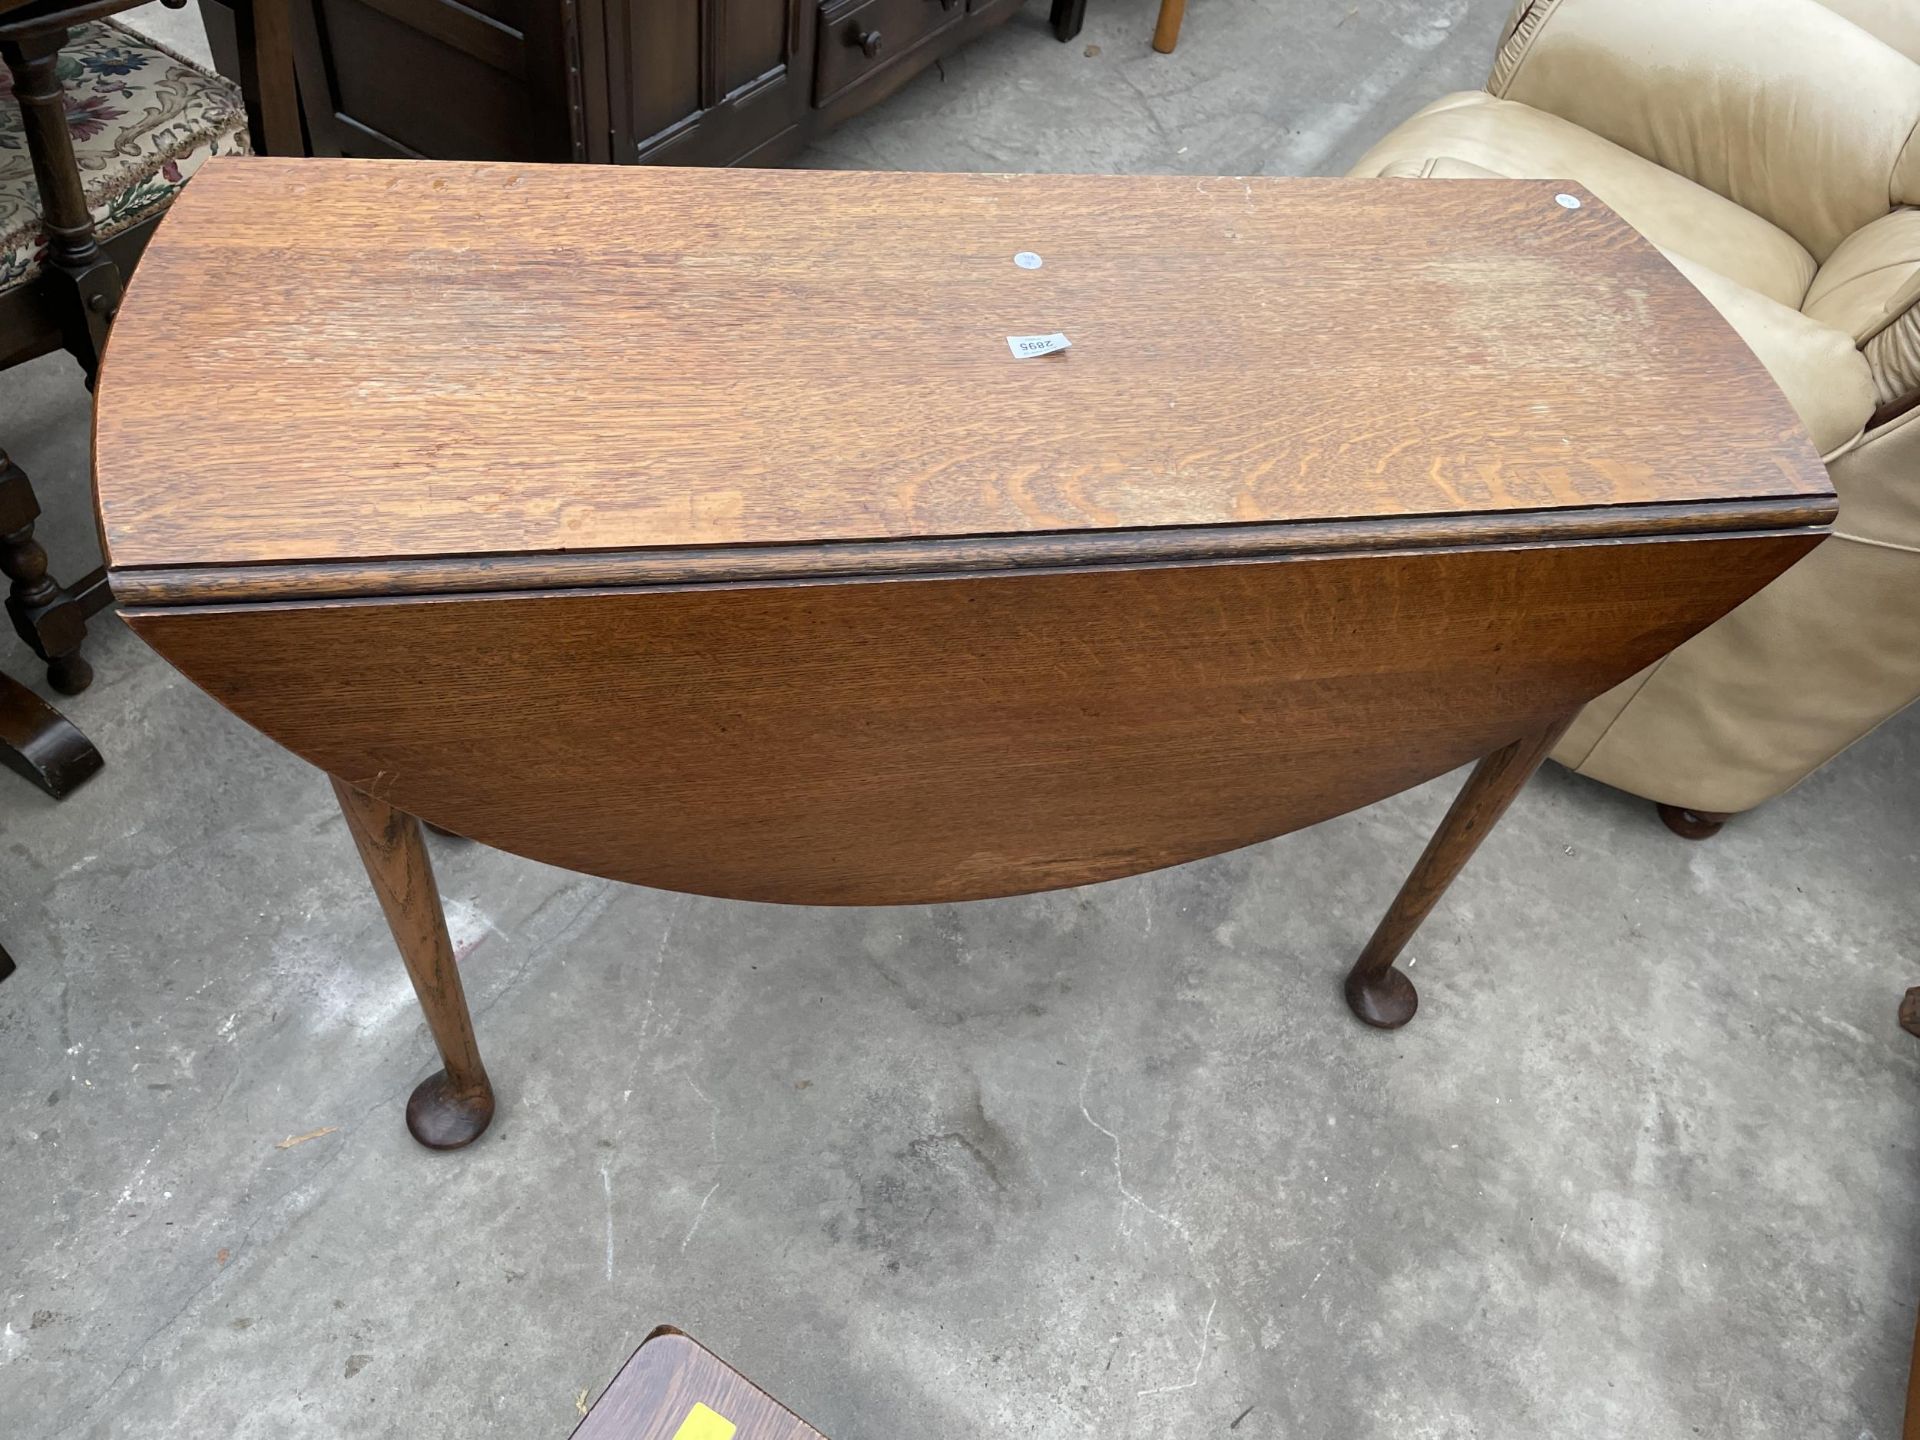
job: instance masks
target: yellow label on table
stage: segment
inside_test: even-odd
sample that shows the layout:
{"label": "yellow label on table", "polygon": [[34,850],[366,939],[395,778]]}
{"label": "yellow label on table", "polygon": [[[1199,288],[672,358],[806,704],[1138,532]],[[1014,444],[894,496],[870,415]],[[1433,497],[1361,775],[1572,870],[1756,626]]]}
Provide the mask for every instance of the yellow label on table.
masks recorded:
{"label": "yellow label on table", "polygon": [[732,1440],[736,1430],[735,1424],[702,1403],[695,1403],[675,1433],[674,1440]]}

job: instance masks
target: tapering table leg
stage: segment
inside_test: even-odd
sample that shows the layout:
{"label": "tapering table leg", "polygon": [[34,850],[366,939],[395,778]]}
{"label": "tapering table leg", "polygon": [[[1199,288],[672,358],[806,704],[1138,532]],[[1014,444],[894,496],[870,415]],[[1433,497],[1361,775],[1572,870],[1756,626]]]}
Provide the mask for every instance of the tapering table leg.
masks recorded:
{"label": "tapering table leg", "polygon": [[494,1095],[479,1052],[419,820],[334,777],[333,786],[410,977],[445,1068],[417,1086],[407,1105],[406,1122],[415,1139],[431,1149],[455,1149],[473,1142],[486,1128],[494,1112]]}
{"label": "tapering table leg", "polygon": [[1155,51],[1169,55],[1175,51],[1182,26],[1186,0],[1161,0],[1152,43]]}
{"label": "tapering table leg", "polygon": [[1411,980],[1393,965],[1399,954],[1480,844],[1571,723],[1571,715],[1480,760],[1345,980],[1345,995],[1352,1010],[1364,1023],[1387,1030],[1405,1025],[1415,1013],[1419,999]]}

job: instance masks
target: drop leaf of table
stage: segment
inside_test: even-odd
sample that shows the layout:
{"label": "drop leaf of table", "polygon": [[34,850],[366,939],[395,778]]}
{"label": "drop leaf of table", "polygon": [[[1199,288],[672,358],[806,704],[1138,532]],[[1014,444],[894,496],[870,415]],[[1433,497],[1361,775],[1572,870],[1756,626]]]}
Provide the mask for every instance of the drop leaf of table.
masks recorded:
{"label": "drop leaf of table", "polygon": [[[1380,1027],[1410,1019],[1416,996],[1393,957],[1580,706],[1722,615],[1816,544],[1835,510],[1824,469],[1765,370],[1696,291],[1614,213],[1563,183],[717,171],[393,162],[215,160],[174,205],[130,286],[97,392],[96,468],[101,524],[123,613],[142,638],[237,714],[332,776],[445,1061],[408,1108],[422,1142],[453,1147],[479,1135],[493,1109],[416,818],[569,869],[706,895],[819,905],[955,901],[1090,883],[1193,860],[1313,824],[1485,756],[1346,983],[1354,1011]],[[1059,332],[1072,348],[1021,360],[1007,337]]]}

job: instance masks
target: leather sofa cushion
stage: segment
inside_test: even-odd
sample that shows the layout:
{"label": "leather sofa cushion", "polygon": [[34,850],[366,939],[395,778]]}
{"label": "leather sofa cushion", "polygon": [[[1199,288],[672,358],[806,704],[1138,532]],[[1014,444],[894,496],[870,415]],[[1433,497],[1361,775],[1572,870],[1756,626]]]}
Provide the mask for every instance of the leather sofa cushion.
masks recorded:
{"label": "leather sofa cushion", "polygon": [[1815,274],[1816,264],[1804,247],[1777,227],[1706,188],[1553,115],[1476,91],[1449,95],[1422,110],[1387,135],[1355,164],[1352,175],[1412,174],[1439,156],[1511,178],[1575,179],[1661,248],[1684,256],[1784,305],[1799,307]]}
{"label": "leather sofa cushion", "polygon": [[[1495,95],[1559,116],[1764,217],[1823,260],[1850,234],[1901,203],[1920,203],[1920,144],[1909,145],[1920,119],[1920,64],[1816,0],[1532,0],[1519,6],[1489,86]],[[1736,273],[1680,244],[1681,252]]]}
{"label": "leather sofa cushion", "polygon": [[1803,308],[1808,315],[1848,334],[1863,348],[1873,372],[1879,405],[1892,405],[1920,394],[1920,209],[1903,208],[1867,226],[1843,242],[1817,274]]}

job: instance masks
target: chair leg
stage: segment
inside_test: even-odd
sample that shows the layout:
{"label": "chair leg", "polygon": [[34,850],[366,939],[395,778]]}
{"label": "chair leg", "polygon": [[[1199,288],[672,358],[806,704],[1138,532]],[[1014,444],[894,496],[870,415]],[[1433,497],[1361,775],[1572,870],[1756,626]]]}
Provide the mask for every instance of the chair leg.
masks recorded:
{"label": "chair leg", "polygon": [[1087,0],[1052,0],[1049,19],[1057,40],[1064,43],[1072,40],[1078,36],[1083,26]]}
{"label": "chair leg", "polygon": [[54,799],[62,799],[102,767],[102,756],[80,731],[37,695],[6,674],[0,672],[0,763],[28,780]]}
{"label": "chair leg", "polygon": [[1177,45],[1184,16],[1186,0],[1161,0],[1152,44],[1155,51],[1165,54],[1173,53]]}
{"label": "chair leg", "polygon": [[58,56],[68,32],[60,30],[0,43],[0,56],[10,69],[41,202],[48,247],[45,278],[59,294],[66,347],[80,359],[91,384],[111,321],[121,301],[122,279],[116,264],[100,249],[65,114],[65,100],[57,72]]}
{"label": "chair leg", "polygon": [[27,475],[0,449],[0,572],[11,582],[5,606],[19,636],[47,666],[49,683],[62,694],[79,694],[93,679],[92,667],[80,653],[86,633],[85,612],[79,600],[49,575],[46,552],[33,533],[41,510]]}

